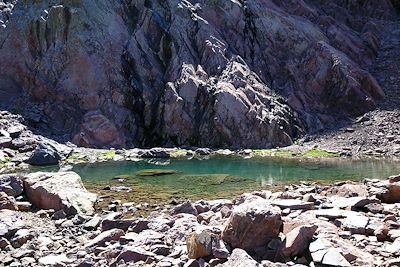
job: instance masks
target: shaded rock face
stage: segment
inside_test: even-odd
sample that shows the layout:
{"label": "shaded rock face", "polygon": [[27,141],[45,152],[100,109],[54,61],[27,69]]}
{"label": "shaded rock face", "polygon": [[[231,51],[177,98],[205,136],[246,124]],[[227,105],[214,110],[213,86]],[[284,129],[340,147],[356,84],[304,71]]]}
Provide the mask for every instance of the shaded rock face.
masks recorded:
{"label": "shaded rock face", "polygon": [[159,1],[105,1],[43,1],[32,2],[22,1],[3,1],[0,10],[0,103],[9,104],[20,95],[20,105],[11,104],[28,118],[34,117],[36,126],[50,126],[54,133],[68,134],[75,143],[85,146],[104,147],[175,145],[190,145],[222,147],[267,147],[288,145],[303,132],[317,131],[334,122],[336,114],[347,116],[362,113],[375,107],[375,102],[383,97],[382,89],[366,69],[376,56],[378,44],[375,34],[378,30],[370,18],[390,19],[395,16],[395,8],[390,0],[376,1],[284,1],[262,0],[240,1],[181,1],[177,0]]}

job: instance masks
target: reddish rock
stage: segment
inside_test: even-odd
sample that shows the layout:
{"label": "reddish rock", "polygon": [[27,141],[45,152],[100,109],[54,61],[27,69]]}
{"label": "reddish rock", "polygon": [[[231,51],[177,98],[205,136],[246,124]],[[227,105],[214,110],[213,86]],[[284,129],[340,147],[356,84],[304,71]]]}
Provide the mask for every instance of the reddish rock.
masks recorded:
{"label": "reddish rock", "polygon": [[279,208],[271,206],[267,201],[253,201],[238,205],[234,208],[225,228],[222,234],[222,239],[233,248],[241,248],[247,250],[252,250],[256,248],[267,244],[271,240],[277,237],[280,231],[280,228],[282,224],[281,215],[281,211]]}
{"label": "reddish rock", "polygon": [[310,243],[318,227],[319,226],[313,225],[305,225],[297,227],[288,233],[286,235],[283,245],[280,249],[280,253],[283,257],[290,258],[301,255],[305,250],[307,250]]}
{"label": "reddish rock", "polygon": [[18,210],[18,206],[16,201],[15,198],[12,197],[7,195],[6,193],[2,192],[0,192],[0,210],[4,209],[13,210]]}
{"label": "reddish rock", "polygon": [[214,234],[209,231],[203,231],[199,233],[193,233],[188,236],[186,241],[188,256],[191,259],[196,259],[206,257],[212,254],[213,250],[213,247],[216,247],[219,242],[219,238]]}
{"label": "reddish rock", "polygon": [[42,209],[52,209],[56,211],[63,210],[68,215],[73,215],[77,213],[83,213],[92,214],[94,211],[94,204],[97,198],[95,194],[88,192],[83,185],[80,176],[73,172],[64,172],[52,173],[38,172],[24,176],[24,187],[26,195],[29,201],[35,206]]}

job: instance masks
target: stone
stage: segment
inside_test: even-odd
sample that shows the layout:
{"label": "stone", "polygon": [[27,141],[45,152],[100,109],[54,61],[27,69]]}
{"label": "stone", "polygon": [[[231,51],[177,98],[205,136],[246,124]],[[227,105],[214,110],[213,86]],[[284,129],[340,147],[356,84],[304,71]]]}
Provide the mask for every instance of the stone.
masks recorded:
{"label": "stone", "polygon": [[16,204],[18,208],[18,210],[24,212],[28,212],[32,210],[32,204],[30,202],[24,201],[17,201]]}
{"label": "stone", "polygon": [[235,248],[232,252],[231,256],[229,257],[227,262],[224,263],[220,266],[229,267],[260,267],[262,266],[249,255],[245,252],[247,251],[237,248]]}
{"label": "stone", "polygon": [[185,267],[201,267],[199,263],[196,259],[188,259],[190,260],[183,265]]}
{"label": "stone", "polygon": [[2,191],[6,193],[8,195],[14,197],[20,196],[23,192],[23,183],[19,176],[15,175],[4,175],[0,176],[0,192]]}
{"label": "stone", "polygon": [[[29,201],[35,206],[42,209],[54,209],[55,211],[62,210],[68,215],[74,215],[77,213],[93,214],[94,210],[94,204],[97,198],[95,194],[89,192],[85,189],[81,180],[80,176],[73,172],[64,172],[52,173],[39,172],[35,173],[29,174],[24,177],[24,186],[26,195]],[[68,191],[64,189],[68,187]]]}
{"label": "stone", "polygon": [[197,211],[193,204],[189,201],[187,201],[179,205],[177,205],[174,209],[173,214],[177,214],[184,213],[191,214],[197,216]]}
{"label": "stone", "polygon": [[366,233],[366,229],[369,221],[369,218],[365,216],[359,215],[354,215],[348,217],[344,220],[342,225],[343,229],[350,231],[353,234],[364,234]]}
{"label": "stone", "polygon": [[368,204],[364,206],[364,210],[367,212],[372,212],[370,213],[376,214],[383,213],[384,208],[381,204],[377,203],[372,203]]}
{"label": "stone", "polygon": [[342,254],[335,249],[333,248],[329,248],[323,257],[322,262],[322,264],[329,266],[351,267],[350,263],[342,256]]}
{"label": "stone", "polygon": [[21,219],[20,215],[17,211],[9,210],[0,210],[0,237],[4,237],[8,239],[12,237],[17,231],[25,227],[26,226],[25,222]]}
{"label": "stone", "polygon": [[101,227],[102,231],[106,231],[112,229],[117,229],[115,228],[122,229],[123,231],[127,231],[130,226],[136,221],[134,220],[114,220],[104,219],[101,223]]}
{"label": "stone", "polygon": [[195,259],[207,257],[213,253],[213,247],[216,247],[219,242],[219,241],[218,237],[209,231],[203,231],[199,233],[192,233],[188,236],[186,241],[188,256],[191,259]]}
{"label": "stone", "polygon": [[51,218],[54,220],[58,220],[65,219],[67,216],[65,212],[63,211],[65,210],[58,210],[54,212]]}
{"label": "stone", "polygon": [[304,251],[308,249],[310,243],[318,227],[319,226],[313,225],[303,225],[296,228],[286,234],[286,237],[280,249],[280,253],[283,257],[288,258],[292,258],[296,256],[300,256]]}
{"label": "stone", "polygon": [[383,190],[376,195],[376,197],[385,203],[396,203],[400,202],[400,182],[394,182],[386,184],[384,190]]}
{"label": "stone", "polygon": [[312,202],[305,202],[301,200],[293,199],[277,199],[272,202],[272,204],[277,206],[281,208],[281,209],[285,209],[287,208],[291,210],[307,210],[314,209],[314,203]]}
{"label": "stone", "polygon": [[5,250],[6,247],[11,246],[10,242],[9,242],[6,238],[2,237],[0,239],[0,248],[1,250]]}
{"label": "stone", "polygon": [[160,244],[161,245],[153,245],[151,248],[151,252],[157,255],[168,256],[170,254],[171,250],[171,249],[168,245],[164,245]]}
{"label": "stone", "polygon": [[97,236],[92,240],[88,242],[85,246],[87,248],[91,248],[95,247],[104,246],[106,242],[116,241],[117,240],[126,233],[123,230],[119,229],[112,229],[104,232],[103,232]]}
{"label": "stone", "polygon": [[400,265],[400,258],[396,259],[392,259],[385,262],[383,266],[386,267],[399,267]]}
{"label": "stone", "polygon": [[209,223],[212,217],[216,215],[215,214],[213,211],[209,211],[201,213],[197,216],[197,218],[200,224],[202,222]]}
{"label": "stone", "polygon": [[102,220],[100,216],[96,215],[94,216],[88,221],[84,224],[83,228],[90,231],[93,230],[97,229],[97,228],[100,224]]}
{"label": "stone", "polygon": [[65,254],[56,255],[54,254],[50,254],[50,255],[43,257],[39,258],[38,262],[43,265],[47,265],[54,266],[61,265],[61,266],[65,263],[71,262],[70,261]]}
{"label": "stone", "polygon": [[14,197],[9,196],[5,193],[4,192],[0,192],[0,210],[4,209],[13,210],[18,210],[18,206],[16,201]]}
{"label": "stone", "polygon": [[126,263],[145,262],[150,263],[155,260],[155,254],[151,252],[149,252],[141,248],[133,247],[126,247],[115,260],[115,261],[111,263],[110,267],[116,266],[118,262],[122,260]]}
{"label": "stone", "polygon": [[230,217],[222,234],[222,239],[233,248],[241,248],[247,250],[252,250],[256,248],[267,244],[271,240],[277,237],[280,231],[280,228],[282,224],[281,215],[281,211],[279,208],[271,206],[268,202],[259,200],[241,204],[235,207],[234,208]]}
{"label": "stone", "polygon": [[398,237],[398,238],[394,240],[395,241],[386,247],[386,251],[390,253],[394,256],[400,256],[400,237]]}
{"label": "stone", "polygon": [[35,237],[35,236],[30,230],[26,229],[19,229],[14,235],[10,241],[12,245],[14,248],[18,248],[25,244],[27,242]]}
{"label": "stone", "polygon": [[39,144],[39,145],[34,151],[31,156],[27,161],[30,165],[44,166],[49,165],[54,165],[58,164],[62,157],[54,147],[48,144]]}

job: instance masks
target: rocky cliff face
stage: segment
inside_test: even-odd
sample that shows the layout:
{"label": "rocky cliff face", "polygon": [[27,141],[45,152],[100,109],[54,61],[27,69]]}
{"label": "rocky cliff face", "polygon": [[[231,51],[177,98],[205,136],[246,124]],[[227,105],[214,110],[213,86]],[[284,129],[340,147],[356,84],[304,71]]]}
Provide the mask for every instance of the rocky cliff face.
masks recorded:
{"label": "rocky cliff face", "polygon": [[359,115],[374,108],[384,94],[376,80],[367,70],[376,57],[379,41],[376,34],[379,30],[379,20],[394,19],[398,1],[382,0],[347,1],[297,0],[286,1],[270,0],[181,0],[108,0],[88,1],[76,0],[6,1],[0,1],[0,101],[4,106],[23,114],[30,124],[58,136],[62,135],[79,145],[96,147],[123,146],[187,145],[225,147],[268,147],[289,145],[301,134],[321,130],[341,116]]}

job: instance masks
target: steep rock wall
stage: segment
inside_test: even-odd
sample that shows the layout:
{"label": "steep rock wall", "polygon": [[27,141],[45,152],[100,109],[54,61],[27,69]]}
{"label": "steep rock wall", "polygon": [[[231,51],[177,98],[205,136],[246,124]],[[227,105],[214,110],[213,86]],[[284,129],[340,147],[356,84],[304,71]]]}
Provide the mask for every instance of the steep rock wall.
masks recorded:
{"label": "steep rock wall", "polygon": [[25,115],[28,121],[56,135],[62,135],[79,145],[97,147],[109,147],[171,145],[189,145],[223,147],[268,147],[289,145],[303,133],[318,131],[331,124],[340,116],[358,115],[375,108],[376,102],[384,96],[383,91],[367,69],[376,56],[378,47],[376,19],[392,19],[395,15],[395,8],[390,0],[379,1],[265,0],[190,0],[134,0],[105,0],[91,1],[77,0],[39,1],[0,1],[0,103]]}

